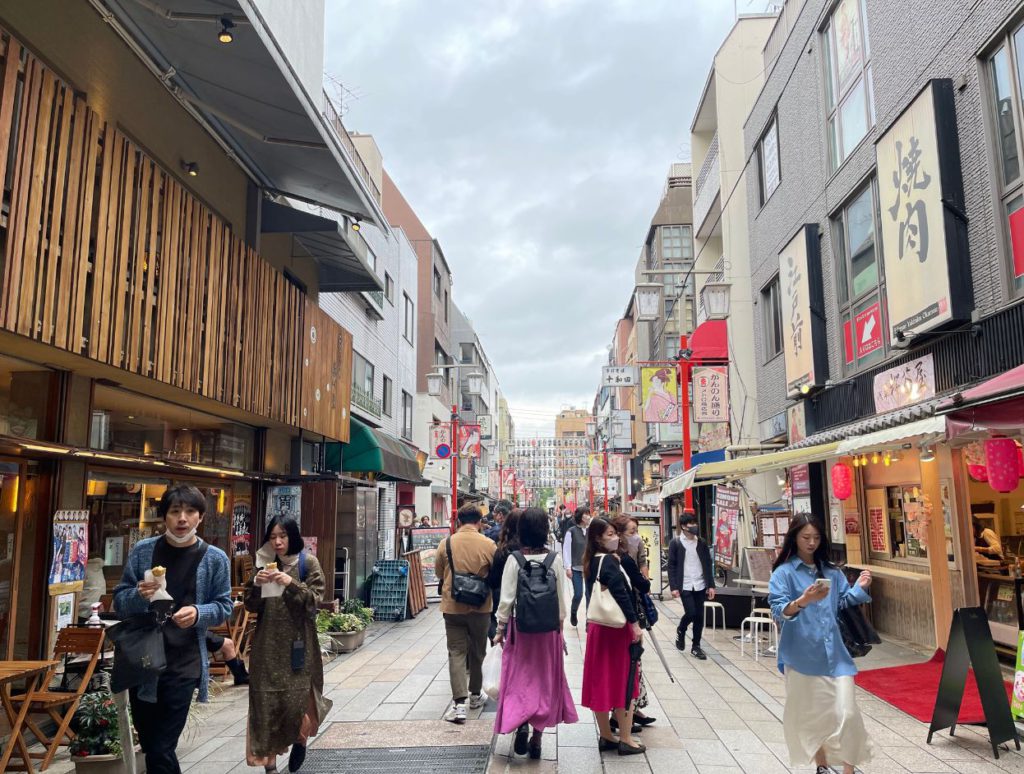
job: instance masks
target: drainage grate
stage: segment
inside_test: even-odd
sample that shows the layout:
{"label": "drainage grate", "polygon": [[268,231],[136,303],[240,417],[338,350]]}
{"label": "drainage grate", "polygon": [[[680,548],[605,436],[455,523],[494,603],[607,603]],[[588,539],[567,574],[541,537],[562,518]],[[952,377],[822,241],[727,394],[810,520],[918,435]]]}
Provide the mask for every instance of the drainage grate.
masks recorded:
{"label": "drainage grate", "polygon": [[428,747],[377,749],[309,749],[303,771],[312,774],[364,774],[368,772],[414,772],[418,774],[482,774],[486,773],[490,750],[490,746],[458,746],[454,747]]}

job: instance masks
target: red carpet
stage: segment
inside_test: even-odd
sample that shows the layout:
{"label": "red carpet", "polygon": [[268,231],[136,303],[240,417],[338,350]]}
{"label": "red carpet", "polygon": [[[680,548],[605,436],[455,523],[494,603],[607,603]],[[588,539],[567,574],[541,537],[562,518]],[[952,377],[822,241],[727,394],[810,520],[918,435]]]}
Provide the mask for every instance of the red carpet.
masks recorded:
{"label": "red carpet", "polygon": [[[922,722],[930,723],[940,680],[945,652],[938,650],[928,662],[903,666],[862,671],[856,677],[857,685]],[[958,720],[959,724],[975,724],[984,723],[984,715],[973,671],[969,670]],[[1013,686],[1007,682],[1005,686],[1009,697]]]}

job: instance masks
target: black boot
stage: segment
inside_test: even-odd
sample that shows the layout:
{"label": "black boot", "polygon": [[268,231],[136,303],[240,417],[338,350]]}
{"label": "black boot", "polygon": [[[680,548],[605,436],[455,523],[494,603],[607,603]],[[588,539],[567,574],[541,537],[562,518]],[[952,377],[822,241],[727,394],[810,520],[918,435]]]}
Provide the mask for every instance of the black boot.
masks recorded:
{"label": "black boot", "polygon": [[240,658],[236,657],[226,662],[224,662],[234,676],[234,686],[248,685],[250,681],[248,672],[243,661]]}
{"label": "black boot", "polygon": [[677,637],[675,645],[679,651],[685,651],[686,647],[686,636],[684,631],[677,630]]}
{"label": "black boot", "polygon": [[292,745],[289,757],[289,774],[296,772],[301,768],[306,756],[306,749],[305,745],[296,743]]}

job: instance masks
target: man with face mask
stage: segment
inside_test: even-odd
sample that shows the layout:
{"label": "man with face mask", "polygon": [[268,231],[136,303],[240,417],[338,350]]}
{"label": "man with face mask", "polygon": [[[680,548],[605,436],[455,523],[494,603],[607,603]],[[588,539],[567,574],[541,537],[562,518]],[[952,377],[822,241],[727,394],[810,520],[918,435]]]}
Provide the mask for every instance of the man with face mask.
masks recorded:
{"label": "man with face mask", "polygon": [[591,520],[591,513],[589,507],[579,506],[574,513],[574,523],[565,533],[562,549],[563,565],[566,569],[566,575],[573,583],[573,596],[570,613],[570,623],[575,628],[578,623],[577,613],[584,594],[583,559],[586,547],[586,536],[587,528]]}
{"label": "man with face mask", "polygon": [[683,514],[680,535],[670,543],[668,562],[669,583],[673,598],[681,598],[685,612],[677,628],[676,648],[682,651],[686,649],[686,631],[691,622],[693,626],[691,656],[703,661],[707,658],[700,646],[704,620],[704,601],[715,598],[715,582],[709,546],[699,536],[698,521],[694,513]]}

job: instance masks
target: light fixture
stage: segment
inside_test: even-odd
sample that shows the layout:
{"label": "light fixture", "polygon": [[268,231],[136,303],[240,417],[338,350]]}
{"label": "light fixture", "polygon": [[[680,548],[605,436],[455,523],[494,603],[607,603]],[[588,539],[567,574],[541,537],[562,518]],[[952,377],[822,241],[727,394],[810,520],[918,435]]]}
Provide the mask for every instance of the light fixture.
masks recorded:
{"label": "light fixture", "polygon": [[875,451],[872,455],[871,460],[872,464],[878,464],[880,461],[880,457],[877,451]]}
{"label": "light fixture", "polygon": [[777,474],[777,485],[781,488],[786,487],[786,478],[784,474]]}
{"label": "light fixture", "polygon": [[934,461],[935,457],[934,448],[930,445],[926,445],[921,448],[920,461],[923,462],[929,462]]}
{"label": "light fixture", "polygon": [[229,17],[223,17],[220,21],[222,28],[217,36],[220,43],[228,44],[234,41],[233,34],[231,31],[235,26]]}
{"label": "light fixture", "polygon": [[885,452],[883,459],[883,463],[885,467],[889,467],[891,463],[892,459],[890,452]]}
{"label": "light fixture", "polygon": [[701,301],[707,318],[712,320],[728,319],[730,312],[731,284],[726,282],[707,282],[700,291]]}
{"label": "light fixture", "polygon": [[183,161],[181,161],[181,169],[190,177],[197,177],[199,174],[199,166],[197,162],[191,161]]}
{"label": "light fixture", "polygon": [[855,467],[855,468],[860,466],[860,461],[858,457],[854,456],[852,462],[853,467]]}
{"label": "light fixture", "polygon": [[811,391],[811,387],[810,383],[804,383],[800,388],[800,394],[807,395]]}
{"label": "light fixture", "polygon": [[863,468],[863,466],[867,466],[868,462],[868,458],[866,454],[862,454],[860,458],[860,464]]}
{"label": "light fixture", "polygon": [[351,227],[353,231],[357,232],[361,231],[361,221],[359,218],[355,218],[352,223]]}
{"label": "light fixture", "polygon": [[468,375],[467,380],[468,384],[467,389],[468,394],[475,396],[480,396],[483,392],[483,385],[484,375],[479,372],[473,372]]}
{"label": "light fixture", "polygon": [[427,373],[428,394],[434,397],[438,397],[441,395],[442,385],[444,378],[443,374],[438,371]]}

